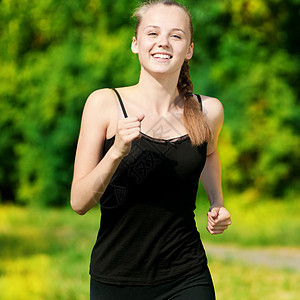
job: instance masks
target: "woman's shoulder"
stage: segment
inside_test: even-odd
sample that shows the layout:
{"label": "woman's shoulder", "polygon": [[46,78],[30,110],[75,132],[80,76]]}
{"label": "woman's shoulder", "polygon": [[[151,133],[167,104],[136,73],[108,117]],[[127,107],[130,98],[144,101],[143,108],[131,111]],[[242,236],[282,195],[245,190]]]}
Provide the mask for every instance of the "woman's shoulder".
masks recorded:
{"label": "woman's shoulder", "polygon": [[83,110],[83,120],[89,120],[88,123],[93,127],[98,128],[107,128],[115,114],[117,117],[117,108],[114,92],[108,88],[99,89],[92,92],[88,97],[85,103]]}
{"label": "woman's shoulder", "polygon": [[[98,89],[92,92],[89,96],[87,100],[87,102],[93,102],[98,105],[107,107],[114,106],[118,103],[117,98],[117,96],[115,92],[112,88],[101,88],[103,89]],[[133,87],[130,86],[126,87],[116,87],[115,89],[123,94],[131,93],[132,88]]]}
{"label": "woman's shoulder", "polygon": [[219,113],[223,111],[223,106],[220,100],[214,97],[207,96],[203,95],[200,95],[201,97],[203,107],[209,110],[210,111],[217,113]]}
{"label": "woman's shoulder", "polygon": [[204,115],[206,116],[209,121],[219,121],[223,122],[224,115],[224,111],[223,106],[220,100],[214,97],[207,96],[203,95],[199,95],[201,96],[203,111]]}
{"label": "woman's shoulder", "polygon": [[210,127],[214,137],[218,136],[219,133],[223,125],[224,119],[224,111],[223,106],[220,100],[216,98],[203,95],[201,95],[202,104],[202,108],[204,116],[207,122]]}
{"label": "woman's shoulder", "polygon": [[88,97],[86,101],[89,105],[89,103],[95,105],[101,106],[105,106],[109,105],[112,101],[111,101],[114,96],[114,92],[109,88],[105,88],[101,89],[98,89],[92,92]]}
{"label": "woman's shoulder", "polygon": [[98,89],[92,92],[88,97],[85,104],[84,110],[85,110],[93,114],[95,113],[100,114],[102,118],[106,116],[110,116],[112,113],[116,111],[117,103],[115,96],[116,98],[116,96],[113,90],[109,88],[104,88],[102,89]]}

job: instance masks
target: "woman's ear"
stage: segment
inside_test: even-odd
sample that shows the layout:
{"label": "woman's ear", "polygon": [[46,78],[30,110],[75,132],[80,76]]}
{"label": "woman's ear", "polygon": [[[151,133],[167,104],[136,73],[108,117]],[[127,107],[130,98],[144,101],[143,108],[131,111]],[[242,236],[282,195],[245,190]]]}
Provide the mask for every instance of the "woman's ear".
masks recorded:
{"label": "woman's ear", "polygon": [[137,41],[136,37],[133,37],[131,47],[131,49],[134,54],[138,54],[138,48]]}
{"label": "woman's ear", "polygon": [[194,43],[190,43],[192,44],[190,45],[186,56],[186,60],[187,58],[188,60],[192,58],[193,54]]}

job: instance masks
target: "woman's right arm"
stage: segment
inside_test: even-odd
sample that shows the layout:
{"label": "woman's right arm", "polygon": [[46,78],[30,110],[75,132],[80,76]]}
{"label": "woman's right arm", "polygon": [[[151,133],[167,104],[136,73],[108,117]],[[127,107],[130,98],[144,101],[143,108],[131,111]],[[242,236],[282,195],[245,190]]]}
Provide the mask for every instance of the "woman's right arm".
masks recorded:
{"label": "woman's right arm", "polygon": [[[93,92],[86,101],[82,116],[80,132],[77,147],[74,166],[74,171],[71,189],[71,205],[74,211],[82,215],[88,211],[98,203],[113,175],[123,158],[129,153],[132,141],[140,136],[140,122],[143,118],[129,118],[118,120],[118,111],[111,90],[104,89]],[[116,124],[116,134],[114,144],[103,157],[103,147],[108,126],[112,122]]]}

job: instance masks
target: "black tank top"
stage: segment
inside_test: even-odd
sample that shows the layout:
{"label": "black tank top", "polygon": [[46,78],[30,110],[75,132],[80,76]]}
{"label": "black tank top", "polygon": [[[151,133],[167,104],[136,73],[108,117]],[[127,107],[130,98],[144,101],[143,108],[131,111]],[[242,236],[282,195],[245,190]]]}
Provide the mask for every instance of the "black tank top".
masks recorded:
{"label": "black tank top", "polygon": [[[206,268],[206,255],[197,230],[194,218],[195,202],[200,174],[205,164],[207,146],[206,142],[197,147],[192,146],[188,135],[168,140],[158,139],[142,134],[141,139],[133,141],[130,154],[122,160],[100,201],[101,213],[100,229],[91,255],[90,274],[94,279],[104,283],[123,285],[151,285],[164,283],[183,276],[192,275]],[[114,137],[106,140],[104,144],[104,155],[114,143]],[[115,89],[125,118],[127,114],[121,98]],[[202,100],[198,95],[200,106]]]}

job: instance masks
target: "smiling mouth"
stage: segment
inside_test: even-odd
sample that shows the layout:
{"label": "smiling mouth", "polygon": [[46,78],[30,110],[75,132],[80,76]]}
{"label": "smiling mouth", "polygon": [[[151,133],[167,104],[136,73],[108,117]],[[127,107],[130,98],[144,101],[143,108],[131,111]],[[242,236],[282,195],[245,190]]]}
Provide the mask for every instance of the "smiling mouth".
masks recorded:
{"label": "smiling mouth", "polygon": [[159,59],[168,60],[172,58],[172,56],[168,54],[158,54],[160,53],[152,55],[154,58]]}

